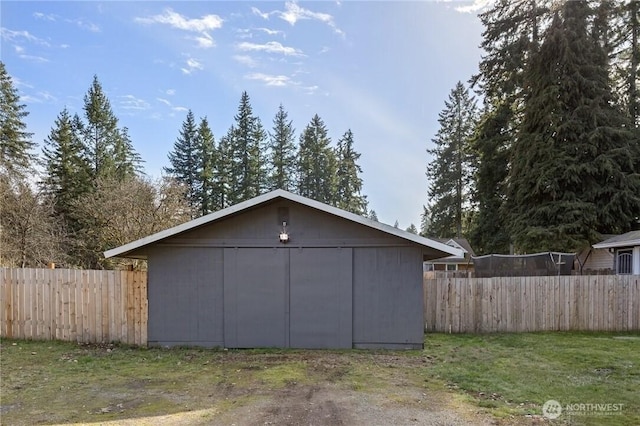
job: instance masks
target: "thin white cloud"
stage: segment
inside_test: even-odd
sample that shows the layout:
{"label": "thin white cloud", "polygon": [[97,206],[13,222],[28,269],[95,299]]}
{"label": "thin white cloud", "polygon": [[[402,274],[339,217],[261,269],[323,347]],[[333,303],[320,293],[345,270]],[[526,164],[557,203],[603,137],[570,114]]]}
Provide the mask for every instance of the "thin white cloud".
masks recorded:
{"label": "thin white cloud", "polygon": [[57,98],[47,91],[40,91],[35,94],[31,95],[27,95],[21,96],[20,101],[28,103],[48,103],[57,101]]}
{"label": "thin white cloud", "polygon": [[133,21],[143,24],[164,24],[176,29],[184,31],[198,33],[198,35],[189,38],[197,42],[198,47],[205,48],[210,48],[215,46],[215,42],[209,31],[221,28],[223,24],[223,19],[218,16],[213,14],[205,15],[200,18],[196,18],[190,19],[174,11],[170,8],[166,8],[163,14],[155,15],[148,17],[138,17]]}
{"label": "thin white cloud", "polygon": [[202,32],[201,35],[197,36],[193,38],[197,43],[198,47],[205,48],[210,48],[215,46],[215,42],[211,36],[206,32]]}
{"label": "thin white cloud", "polygon": [[[174,106],[169,100],[162,98],[155,98],[158,102],[162,103],[168,107],[174,112],[179,112],[188,111],[188,108],[180,106]],[[173,116],[173,113],[169,115]]]}
{"label": "thin white cloud", "polygon": [[204,68],[202,64],[198,61],[192,58],[189,58],[186,63],[187,67],[185,68],[181,68],[181,69],[183,73],[188,75],[192,73],[193,71],[198,70],[203,70]]}
{"label": "thin white cloud", "polygon": [[235,30],[236,34],[237,34],[237,38],[244,39],[249,39],[253,38],[253,35],[250,29],[246,28],[240,28]]}
{"label": "thin white cloud", "polygon": [[80,28],[84,30],[89,30],[87,31],[98,33],[96,32],[101,32],[101,30],[99,26],[93,22],[84,20],[84,19],[79,18],[77,19],[67,19],[66,22],[74,24]]}
{"label": "thin white cloud", "polygon": [[284,33],[283,31],[270,29],[269,28],[259,27],[261,28],[256,28],[257,31],[260,31],[265,33],[269,35],[283,35],[284,37]]}
{"label": "thin white cloud", "polygon": [[250,73],[244,77],[250,80],[255,80],[262,81],[266,86],[270,86],[283,87],[292,84],[298,84],[292,81],[289,77],[282,75],[269,75],[261,73]]}
{"label": "thin white cloud", "polygon": [[50,21],[56,21],[58,16],[54,14],[45,14],[41,12],[34,12],[33,15],[36,19]]}
{"label": "thin white cloud", "polygon": [[45,63],[50,62],[49,59],[40,56],[32,55],[21,54],[20,53],[19,58],[29,61],[39,63]]}
{"label": "thin white cloud", "polygon": [[16,45],[14,47],[16,53],[22,53],[24,52],[24,48],[22,46]]}
{"label": "thin white cloud", "polygon": [[284,46],[278,42],[271,41],[264,44],[259,44],[248,42],[243,42],[238,44],[237,48],[242,51],[263,51],[269,53],[273,53],[282,54],[286,56],[304,56],[304,54],[298,49],[292,47]]}
{"label": "thin white cloud", "polygon": [[16,31],[3,27],[0,30],[0,37],[5,40],[9,42],[27,41],[36,44],[48,47],[51,45],[45,40],[35,36],[25,30],[21,31]]}
{"label": "thin white cloud", "polygon": [[122,109],[129,110],[146,110],[150,108],[150,104],[146,101],[142,99],[138,98],[130,94],[128,95],[121,96],[120,105]]}
{"label": "thin white cloud", "polygon": [[253,14],[261,17],[264,19],[269,19],[270,13],[261,12],[258,8],[254,7],[251,7],[252,12]]}
{"label": "thin white cloud", "polygon": [[306,95],[314,95],[317,91],[319,88],[319,86],[315,85],[311,86],[307,86],[302,88]]}
{"label": "thin white cloud", "polygon": [[57,101],[57,98],[47,91],[40,91],[42,92],[38,92],[38,95],[45,101]]}
{"label": "thin white cloud", "polygon": [[170,7],[162,14],[144,18],[135,18],[135,21],[144,24],[152,24],[156,23],[169,25],[174,28],[186,31],[195,32],[201,32],[221,28],[224,20],[217,15],[206,15],[200,18],[190,19],[180,14],[175,12]]}
{"label": "thin white cloud", "polygon": [[300,6],[295,2],[289,1],[285,3],[285,11],[279,11],[275,12],[279,17],[293,26],[300,20],[316,20],[326,24],[334,30],[338,34],[344,36],[344,32],[338,28],[332,15],[325,13],[311,11]]}
{"label": "thin white cloud", "polygon": [[462,13],[474,13],[480,10],[484,9],[494,2],[492,0],[473,0],[473,2],[468,5],[455,7],[455,10]]}
{"label": "thin white cloud", "polygon": [[12,76],[12,80],[14,85],[17,87],[23,87],[32,89],[35,87],[34,86],[23,81],[18,77],[14,76]]}
{"label": "thin white cloud", "polygon": [[258,62],[251,57],[247,55],[237,55],[233,56],[233,59],[242,64],[249,67],[253,68],[257,66]]}
{"label": "thin white cloud", "polygon": [[175,89],[168,89],[164,92],[168,95],[171,96],[175,95],[176,91]]}

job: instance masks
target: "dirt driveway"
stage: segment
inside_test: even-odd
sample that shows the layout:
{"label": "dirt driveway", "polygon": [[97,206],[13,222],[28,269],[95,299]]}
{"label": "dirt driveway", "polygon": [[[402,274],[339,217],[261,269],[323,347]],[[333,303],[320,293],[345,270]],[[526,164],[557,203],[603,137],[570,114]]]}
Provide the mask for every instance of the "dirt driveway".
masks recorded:
{"label": "dirt driveway", "polygon": [[327,426],[342,425],[382,426],[395,425],[495,425],[499,423],[490,416],[479,414],[475,408],[459,403],[454,403],[447,395],[427,393],[410,386],[394,389],[393,394],[383,394],[376,392],[366,392],[343,389],[337,384],[306,385],[296,385],[292,384],[283,389],[254,395],[242,402],[231,402],[229,408],[222,410],[216,408],[182,412],[169,415],[117,420],[97,423],[103,425],[217,425],[240,426],[291,425]]}
{"label": "dirt driveway", "polygon": [[[164,391],[160,388],[149,388],[149,393],[173,401],[184,402],[186,410],[169,415],[130,418],[99,423],[107,425],[216,425],[239,426],[292,425],[367,425],[486,425],[505,424],[464,401],[460,396],[442,389],[436,389],[417,372],[430,362],[428,358],[379,354],[313,351],[291,352],[280,354],[255,355],[239,351],[217,359],[225,378],[206,391],[206,398],[213,403],[211,408],[202,408],[203,389],[189,388],[182,392]],[[144,382],[136,385],[142,393],[147,387]],[[121,406],[124,414],[127,410],[127,402]],[[106,408],[118,410],[118,404]],[[137,408],[130,404],[133,413]]]}
{"label": "dirt driveway", "polygon": [[[89,347],[31,342],[21,342],[15,345],[3,346],[2,399],[2,425],[60,424],[141,425],[386,425],[503,425],[511,422],[492,416],[457,393],[447,389],[442,382],[430,378],[424,373],[434,361],[423,352],[403,353],[363,351],[214,351],[183,349],[172,350]],[[513,419],[522,424],[523,419]]]}

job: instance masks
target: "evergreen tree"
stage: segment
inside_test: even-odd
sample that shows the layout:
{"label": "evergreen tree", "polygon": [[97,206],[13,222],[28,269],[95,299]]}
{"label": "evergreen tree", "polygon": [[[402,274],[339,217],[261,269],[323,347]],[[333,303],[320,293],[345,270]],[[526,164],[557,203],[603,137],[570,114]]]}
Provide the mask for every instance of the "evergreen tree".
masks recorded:
{"label": "evergreen tree", "polygon": [[429,236],[430,220],[430,215],[427,206],[423,205],[423,210],[420,216],[421,221],[420,224],[420,235],[424,237],[425,237]]}
{"label": "evergreen tree", "polygon": [[361,215],[365,215],[367,211],[367,205],[366,196],[361,195],[363,181],[360,175],[362,171],[361,167],[357,164],[361,154],[356,152],[353,147],[354,142],[352,130],[348,130],[339,141],[336,148],[337,168],[337,181],[335,205],[339,208]]}
{"label": "evergreen tree", "polygon": [[472,78],[474,85],[479,85],[486,99],[492,102],[506,102],[517,110],[521,107],[524,94],[524,71],[530,57],[538,48],[540,41],[541,29],[545,27],[550,18],[549,9],[551,1],[547,0],[497,0],[489,9],[478,16],[485,27],[481,47],[485,52],[479,65],[480,73]]}
{"label": "evergreen tree", "polygon": [[237,113],[234,117],[235,123],[231,141],[231,147],[233,162],[233,179],[238,185],[231,188],[230,199],[233,204],[250,199],[262,193],[266,187],[266,171],[263,156],[266,134],[258,117],[254,115],[247,92],[243,91]]}
{"label": "evergreen tree", "polygon": [[414,224],[413,223],[408,227],[407,227],[406,231],[416,235],[418,234],[418,230]]}
{"label": "evergreen tree", "polygon": [[589,32],[588,25],[592,12],[585,1],[565,2],[561,14],[556,14],[539,51],[532,59],[527,75],[529,91],[522,125],[512,153],[513,166],[510,172],[508,209],[512,235],[517,250],[526,252],[544,250],[572,251],[595,242],[599,237],[598,233],[617,233],[627,231],[640,213],[640,177],[634,169],[632,147],[633,137],[621,113],[615,106],[609,84],[606,53]]}
{"label": "evergreen tree", "polygon": [[232,146],[233,136],[236,130],[234,126],[231,126],[226,135],[221,138],[218,147],[218,154],[215,166],[215,180],[219,188],[219,193],[217,209],[225,208],[236,203],[234,191],[237,186],[237,173],[234,173],[233,148]]}
{"label": "evergreen tree", "polygon": [[368,214],[368,218],[374,221],[378,222],[378,219],[377,214],[375,210],[371,209]]}
{"label": "evergreen tree", "polygon": [[199,178],[199,161],[197,157],[197,129],[193,112],[189,110],[180,130],[179,135],[174,144],[173,152],[172,150],[168,156],[171,167],[164,167],[164,171],[175,178],[179,183],[185,186],[187,201],[191,209],[194,213],[200,210],[197,197]]}
{"label": "evergreen tree", "polygon": [[427,167],[427,176],[430,182],[429,189],[429,196],[432,202],[431,209],[431,220],[429,234],[439,237],[461,237],[463,232],[463,221],[465,217],[465,211],[470,209],[470,198],[472,186],[473,166],[474,161],[470,147],[470,142],[475,126],[477,118],[477,108],[475,100],[461,82],[458,82],[445,103],[445,108],[440,112],[438,121],[441,127],[432,141],[435,147],[426,151],[434,157]]}
{"label": "evergreen tree", "polygon": [[6,70],[4,63],[0,60],[0,177],[13,178],[23,178],[31,167],[35,156],[29,151],[35,146],[31,140],[32,134],[26,131],[27,126],[24,120],[27,116],[26,106],[20,103],[20,97],[11,77]]}
{"label": "evergreen tree", "polygon": [[103,91],[97,76],[94,76],[92,84],[84,98],[84,107],[86,123],[82,126],[83,134],[83,139],[87,158],[91,167],[91,176],[94,186],[98,179],[108,176],[113,176],[115,172],[116,166],[114,157],[113,146],[115,142],[119,137],[118,130],[118,121],[111,108],[110,102]]}
{"label": "evergreen tree", "polygon": [[218,153],[215,144],[214,136],[209,126],[207,118],[202,118],[196,134],[196,157],[199,163],[198,169],[196,197],[202,216],[217,210],[220,203],[221,190],[215,174],[215,168],[218,161]]}
{"label": "evergreen tree", "polygon": [[292,122],[288,120],[288,115],[281,103],[273,121],[273,130],[270,134],[269,147],[269,169],[268,190],[281,189],[289,191],[294,190],[295,181],[296,153],[296,149],[294,139],[294,131]]}
{"label": "evergreen tree", "polygon": [[336,160],[334,151],[330,146],[330,140],[324,122],[316,113],[304,130],[300,137],[298,171],[298,193],[303,196],[332,205],[335,199],[336,187],[335,177],[336,173]]}
{"label": "evergreen tree", "polygon": [[90,168],[84,155],[84,148],[73,119],[66,108],[57,117],[43,148],[44,177],[41,184],[44,193],[53,200],[54,210],[56,214],[64,218],[69,226],[73,212],[72,207],[75,200],[91,190],[90,175]]}
{"label": "evergreen tree", "polygon": [[509,121],[511,117],[511,110],[503,103],[485,113],[476,129],[476,133],[472,140],[472,145],[477,161],[475,176],[475,191],[473,195],[474,202],[477,206],[477,213],[469,234],[470,242],[477,254],[504,253],[509,253],[510,240],[504,210],[504,201],[506,197],[506,181],[508,173],[509,152],[507,148],[510,144]]}
{"label": "evergreen tree", "polygon": [[127,127],[124,127],[117,131],[112,147],[114,163],[114,175],[116,179],[122,181],[144,173],[142,166],[143,161],[140,155],[135,150],[129,136]]}
{"label": "evergreen tree", "polygon": [[639,85],[640,47],[640,3],[636,0],[626,0],[615,2],[602,2],[598,5],[597,14],[592,32],[609,57],[611,65],[611,72],[612,84],[620,104],[629,117],[635,128],[640,127],[640,89]]}

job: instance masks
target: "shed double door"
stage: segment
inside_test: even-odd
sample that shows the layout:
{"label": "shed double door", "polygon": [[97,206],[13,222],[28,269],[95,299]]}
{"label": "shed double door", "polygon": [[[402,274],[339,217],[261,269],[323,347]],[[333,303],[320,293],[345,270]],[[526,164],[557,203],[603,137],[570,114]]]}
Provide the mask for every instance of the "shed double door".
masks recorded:
{"label": "shed double door", "polygon": [[316,348],[352,348],[352,250],[348,248],[283,248],[230,248],[224,250],[224,332],[225,346],[236,348],[271,347]]}

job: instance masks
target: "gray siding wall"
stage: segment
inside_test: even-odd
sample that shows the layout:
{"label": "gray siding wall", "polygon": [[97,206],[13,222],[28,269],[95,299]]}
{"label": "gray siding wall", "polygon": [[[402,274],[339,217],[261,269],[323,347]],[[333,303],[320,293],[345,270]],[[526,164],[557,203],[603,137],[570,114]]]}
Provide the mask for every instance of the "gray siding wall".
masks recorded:
{"label": "gray siding wall", "polygon": [[155,247],[149,255],[148,292],[149,311],[148,324],[148,345],[172,346],[177,345],[194,345],[207,347],[224,346],[223,321],[223,256],[222,249],[201,248],[169,248]]}
{"label": "gray siding wall", "polygon": [[354,347],[367,348],[379,347],[400,348],[422,348],[423,342],[422,261],[422,253],[419,248],[409,247],[388,247],[384,248],[354,248],[353,289],[353,333]]}
{"label": "gray siding wall", "polygon": [[[149,345],[182,345],[238,347],[381,348],[421,348],[423,343],[422,267],[422,248],[394,236],[286,200],[273,202],[168,239],[153,246],[148,255],[149,263]],[[291,243],[281,244],[278,239],[284,214]]]}
{"label": "gray siding wall", "polygon": [[288,347],[287,285],[288,269],[288,249],[241,248],[243,249],[228,248],[224,250],[225,263],[224,268],[224,320],[225,346],[233,348],[274,347]]}
{"label": "gray siding wall", "polygon": [[286,246],[301,247],[334,247],[347,246],[402,245],[409,246],[411,243],[377,230],[363,226],[315,209],[284,200],[271,203],[241,213],[218,222],[201,227],[167,239],[160,244],[219,247],[275,247],[282,246],[278,239],[282,226],[280,214],[283,209],[287,209],[287,230],[290,236],[290,241]]}

